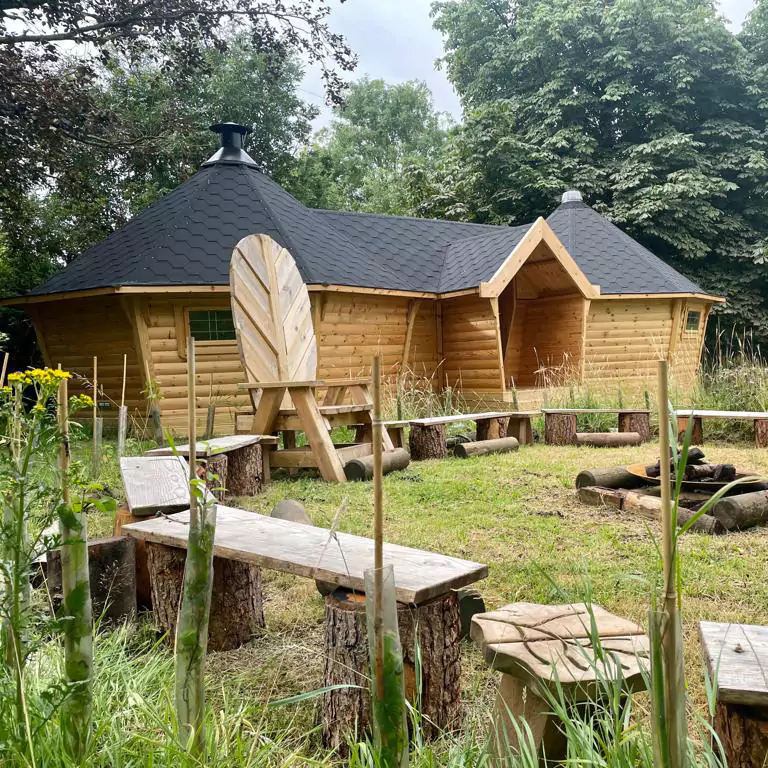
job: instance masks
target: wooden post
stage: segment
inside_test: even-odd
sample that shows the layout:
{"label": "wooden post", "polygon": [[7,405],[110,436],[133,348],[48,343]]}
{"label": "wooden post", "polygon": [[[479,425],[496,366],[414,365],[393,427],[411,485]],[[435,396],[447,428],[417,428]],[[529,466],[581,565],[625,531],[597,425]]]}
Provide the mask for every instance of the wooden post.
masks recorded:
{"label": "wooden post", "polygon": [[99,394],[98,383],[98,361],[96,355],[93,358],[93,418],[92,416],[93,428],[92,457],[92,475],[94,479],[98,478],[100,470],[101,460],[102,430],[103,426],[102,420],[98,415],[98,398]]}
{"label": "wooden post", "polygon": [[[701,417],[694,417],[694,424],[691,436],[691,445],[703,445],[703,421]],[[679,416],[677,419],[677,423],[678,441],[681,442],[686,432],[688,423],[688,417]]]}
{"label": "wooden post", "polygon": [[2,367],[2,371],[0,374],[0,387],[4,386],[7,369],[9,358],[9,353],[5,351]]}
{"label": "wooden post", "polygon": [[125,443],[127,435],[128,416],[127,407],[125,404],[125,396],[127,372],[127,354],[124,354],[123,365],[123,375],[121,397],[121,401],[118,413],[118,448],[117,446],[118,457],[121,457],[125,451]]}
{"label": "wooden post", "polygon": [[768,419],[754,419],[754,430],[755,444],[757,448],[763,448],[768,447]]}
{"label": "wooden post", "polygon": [[373,405],[372,422],[373,448],[374,517],[374,630],[376,699],[382,701],[384,697],[383,661],[384,651],[383,626],[383,584],[382,580],[383,558],[383,487],[382,462],[381,385],[380,358],[377,354],[373,359],[372,368]]}

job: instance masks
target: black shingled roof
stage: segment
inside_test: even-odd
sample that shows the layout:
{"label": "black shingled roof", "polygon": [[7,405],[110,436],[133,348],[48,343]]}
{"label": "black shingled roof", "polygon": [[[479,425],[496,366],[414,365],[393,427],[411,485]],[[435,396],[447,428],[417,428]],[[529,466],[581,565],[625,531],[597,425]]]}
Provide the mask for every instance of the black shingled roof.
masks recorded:
{"label": "black shingled roof", "polygon": [[[127,225],[75,259],[71,264],[30,293],[35,295],[124,286],[228,284],[228,266],[234,245],[247,234],[265,233],[290,250],[306,283],[442,293],[476,287],[489,280],[529,229],[529,225],[510,227],[381,215],[324,211],[307,208],[251,164],[223,161],[207,162],[196,175],[129,221]],[[600,286],[601,293],[702,293],[701,289],[580,201],[561,204],[547,221],[591,282]]]}

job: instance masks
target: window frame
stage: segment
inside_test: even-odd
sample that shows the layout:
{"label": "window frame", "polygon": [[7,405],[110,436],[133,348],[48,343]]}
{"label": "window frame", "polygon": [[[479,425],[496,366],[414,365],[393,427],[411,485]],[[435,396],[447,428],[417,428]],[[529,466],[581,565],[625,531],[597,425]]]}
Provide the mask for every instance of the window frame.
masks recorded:
{"label": "window frame", "polygon": [[228,312],[232,318],[232,338],[222,339],[199,339],[195,338],[196,345],[209,345],[225,343],[237,343],[237,338],[233,314],[230,307],[198,307],[190,305],[184,308],[186,335],[192,336],[191,317],[191,313],[205,313]]}
{"label": "window frame", "polygon": [[[700,333],[703,314],[702,310],[687,309],[686,311],[685,320],[683,328],[684,333],[690,335],[696,334]],[[689,327],[689,323],[691,316],[696,316],[696,323],[695,327]]]}

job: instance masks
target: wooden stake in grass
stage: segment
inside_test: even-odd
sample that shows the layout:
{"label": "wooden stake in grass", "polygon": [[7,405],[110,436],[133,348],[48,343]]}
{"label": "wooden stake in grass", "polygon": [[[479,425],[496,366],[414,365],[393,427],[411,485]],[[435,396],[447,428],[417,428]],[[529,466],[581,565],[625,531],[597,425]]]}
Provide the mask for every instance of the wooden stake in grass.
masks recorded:
{"label": "wooden stake in grass", "polygon": [[9,360],[9,353],[5,351],[2,367],[2,371],[0,374],[0,387],[4,386],[6,373],[7,373],[7,368]]}
{"label": "wooden stake in grass", "polygon": [[216,507],[202,480],[198,479],[196,467],[195,342],[190,336],[187,341],[188,383],[188,411],[190,494],[190,519],[182,598],[175,640],[175,691],[176,713],[180,734],[194,755],[202,755],[204,751],[204,722],[205,706],[204,673],[213,578],[213,549],[216,520]]}
{"label": "wooden stake in grass", "polygon": [[60,475],[62,504],[59,518],[61,541],[61,562],[63,597],[62,615],[67,617],[64,624],[65,680],[71,689],[63,704],[61,717],[65,747],[74,761],[80,762],[86,753],[92,712],[92,674],[93,662],[92,613],[89,573],[86,513],[81,503],[71,504],[68,475],[70,460],[68,394],[67,379],[60,382],[58,397],[58,410],[60,441],[58,462]]}
{"label": "wooden stake in grass", "polygon": [[118,414],[118,457],[123,456],[125,449],[125,443],[127,435],[128,415],[128,410],[125,404],[125,396],[127,373],[127,354],[124,354],[123,367],[123,373],[121,399]]}
{"label": "wooden stake in grass", "polygon": [[103,421],[98,414],[98,398],[99,394],[98,383],[98,359],[94,355],[93,360],[93,433],[92,456],[92,475],[94,480],[98,479],[100,471]]}
{"label": "wooden stake in grass", "polygon": [[383,599],[382,595],[383,553],[383,484],[382,461],[381,388],[380,359],[378,355],[373,358],[372,371],[373,403],[373,417],[372,430],[373,452],[374,514],[374,630],[376,698],[380,700],[383,696],[383,677],[382,673],[383,655]]}

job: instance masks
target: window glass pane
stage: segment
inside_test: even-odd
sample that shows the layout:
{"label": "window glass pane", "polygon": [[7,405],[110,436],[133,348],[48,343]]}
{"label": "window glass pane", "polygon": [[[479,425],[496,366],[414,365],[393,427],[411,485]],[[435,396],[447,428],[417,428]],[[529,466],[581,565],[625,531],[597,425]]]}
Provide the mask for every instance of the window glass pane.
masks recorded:
{"label": "window glass pane", "polygon": [[189,326],[191,335],[198,341],[235,340],[236,336],[231,311],[227,310],[217,310],[213,311],[189,311]]}
{"label": "window glass pane", "polygon": [[701,311],[689,311],[687,314],[685,331],[693,332],[698,331],[700,323],[701,315]]}

